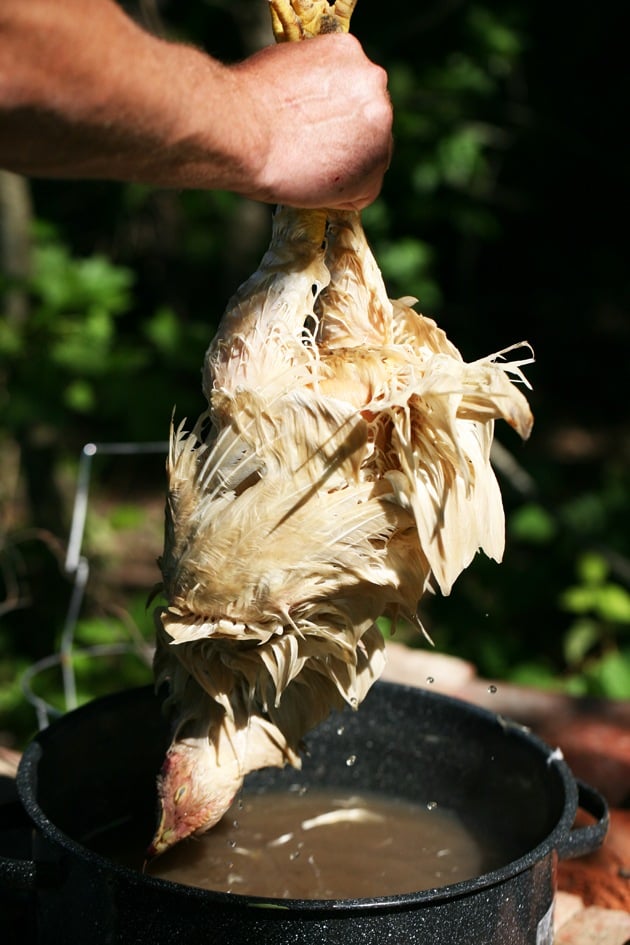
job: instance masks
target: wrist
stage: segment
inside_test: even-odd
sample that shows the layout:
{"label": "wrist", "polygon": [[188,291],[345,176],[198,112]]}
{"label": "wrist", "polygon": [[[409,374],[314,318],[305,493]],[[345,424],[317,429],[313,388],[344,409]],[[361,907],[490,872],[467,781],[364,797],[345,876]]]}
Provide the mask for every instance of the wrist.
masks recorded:
{"label": "wrist", "polygon": [[188,186],[197,186],[228,190],[247,196],[258,196],[259,184],[269,148],[271,123],[250,79],[238,66],[225,65],[196,50],[187,49],[191,68],[182,83],[182,102],[173,132],[176,143],[174,151],[179,154],[180,172],[186,176]]}

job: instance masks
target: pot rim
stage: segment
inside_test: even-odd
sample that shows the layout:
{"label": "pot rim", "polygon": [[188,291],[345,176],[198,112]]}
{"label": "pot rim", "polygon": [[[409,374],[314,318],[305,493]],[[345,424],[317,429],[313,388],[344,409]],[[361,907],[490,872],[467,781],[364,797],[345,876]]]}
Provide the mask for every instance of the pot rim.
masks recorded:
{"label": "pot rim", "polygon": [[[444,886],[389,896],[340,899],[284,899],[208,890],[149,875],[119,863],[90,849],[68,835],[47,817],[36,798],[37,768],[43,753],[42,735],[44,742],[47,730],[40,732],[26,748],[18,767],[17,784],[20,799],[28,815],[40,832],[71,854],[85,860],[101,871],[108,871],[135,885],[149,884],[153,889],[174,892],[189,898],[226,907],[277,910],[282,914],[289,912],[358,911],[420,907],[472,895],[483,889],[501,884],[527,870],[558,850],[569,835],[578,810],[578,786],[559,749],[553,749],[524,726],[497,713],[455,697],[389,681],[378,681],[374,686],[394,692],[420,693],[430,701],[463,708],[483,722],[498,723],[513,736],[527,743],[544,757],[548,766],[554,766],[556,774],[560,779],[564,797],[562,812],[556,824],[543,840],[522,856],[499,868],[470,879]],[[152,686],[142,686],[97,698],[71,712],[72,716],[93,714],[109,701],[121,702],[146,696]],[[64,715],[54,726],[63,721]]]}

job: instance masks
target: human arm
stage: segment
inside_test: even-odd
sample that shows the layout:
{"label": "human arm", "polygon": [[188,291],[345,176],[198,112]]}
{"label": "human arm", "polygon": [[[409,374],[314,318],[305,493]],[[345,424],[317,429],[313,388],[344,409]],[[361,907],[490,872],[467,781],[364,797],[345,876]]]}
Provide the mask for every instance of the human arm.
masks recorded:
{"label": "human arm", "polygon": [[32,176],[132,180],[165,187],[223,189],[261,200],[301,206],[363,207],[376,197],[389,159],[391,120],[385,73],[366,58],[358,42],[348,35],[327,35],[303,43],[274,45],[236,65],[226,66],[189,45],[161,40],[140,28],[111,0],[2,0],[0,7],[0,166]]}

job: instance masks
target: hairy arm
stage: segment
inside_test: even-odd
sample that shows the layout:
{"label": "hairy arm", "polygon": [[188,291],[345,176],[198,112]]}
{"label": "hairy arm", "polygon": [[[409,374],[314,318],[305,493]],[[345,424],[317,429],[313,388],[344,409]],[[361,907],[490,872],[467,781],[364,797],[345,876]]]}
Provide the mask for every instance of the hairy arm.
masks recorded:
{"label": "hairy arm", "polygon": [[179,188],[227,189],[260,200],[310,207],[362,208],[377,196],[389,158],[391,143],[391,113],[384,71],[369,61],[356,40],[346,35],[321,36],[306,42],[270,47],[236,65],[226,66],[191,46],[160,40],[140,28],[111,0],[2,0],[0,7],[0,166],[31,176],[126,180]]}

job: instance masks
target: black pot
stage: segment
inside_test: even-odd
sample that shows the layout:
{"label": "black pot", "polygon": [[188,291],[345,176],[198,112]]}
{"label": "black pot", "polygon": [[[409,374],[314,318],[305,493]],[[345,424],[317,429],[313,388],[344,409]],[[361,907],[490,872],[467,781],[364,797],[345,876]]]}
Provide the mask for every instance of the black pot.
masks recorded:
{"label": "black pot", "polygon": [[[264,788],[295,784],[376,791],[420,803],[435,800],[458,813],[475,833],[500,841],[507,852],[505,865],[474,879],[438,889],[382,898],[347,900],[268,900],[211,892],[154,878],[114,862],[95,850],[111,832],[135,833],[145,845],[153,832],[155,780],[168,739],[157,701],[148,687],[100,699],[66,715],[35,738],[23,756],[18,775],[20,801],[35,826],[31,858],[0,860],[0,882],[32,895],[37,917],[37,943],[106,943],[276,945],[370,945],[419,943],[434,945],[551,945],[557,858],[578,856],[597,848],[607,833],[607,804],[596,791],[575,781],[561,756],[517,724],[453,698],[396,684],[378,683],[358,711],[332,717],[310,736],[303,771],[269,769],[249,776],[246,786]],[[594,815],[595,823],[573,830],[578,805]],[[343,763],[351,752],[358,756],[353,767]]]}

